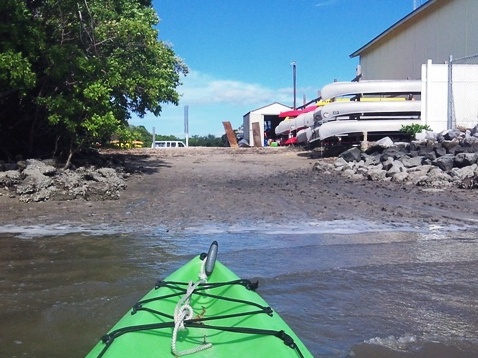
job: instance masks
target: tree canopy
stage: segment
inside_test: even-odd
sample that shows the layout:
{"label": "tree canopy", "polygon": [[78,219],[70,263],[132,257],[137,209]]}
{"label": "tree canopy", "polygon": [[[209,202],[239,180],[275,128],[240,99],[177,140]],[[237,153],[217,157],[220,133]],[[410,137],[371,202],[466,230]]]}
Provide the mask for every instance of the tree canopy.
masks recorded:
{"label": "tree canopy", "polygon": [[0,7],[0,158],[9,159],[16,154],[42,156],[62,156],[66,158],[79,148],[107,140],[118,128],[126,126],[132,112],[141,117],[149,111],[159,116],[163,103],[179,104],[179,95],[176,89],[180,84],[180,77],[187,74],[188,68],[168,44],[159,40],[156,28],[159,20],[150,0],[26,0],[3,0]]}

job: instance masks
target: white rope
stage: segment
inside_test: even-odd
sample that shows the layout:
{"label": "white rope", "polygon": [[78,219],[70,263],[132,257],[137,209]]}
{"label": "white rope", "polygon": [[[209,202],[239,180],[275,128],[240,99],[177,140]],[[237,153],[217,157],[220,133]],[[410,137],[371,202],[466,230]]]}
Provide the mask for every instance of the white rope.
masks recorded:
{"label": "white rope", "polygon": [[175,327],[174,325],[171,347],[172,353],[177,357],[195,353],[212,347],[212,343],[205,343],[200,346],[186,350],[180,351],[177,350],[177,335],[180,330],[185,330],[184,321],[187,320],[192,319],[194,315],[194,311],[190,304],[190,298],[197,287],[202,283],[207,283],[207,276],[205,272],[205,264],[206,260],[203,261],[199,275],[199,279],[196,283],[190,282],[185,295],[180,299],[175,308],[174,317]]}

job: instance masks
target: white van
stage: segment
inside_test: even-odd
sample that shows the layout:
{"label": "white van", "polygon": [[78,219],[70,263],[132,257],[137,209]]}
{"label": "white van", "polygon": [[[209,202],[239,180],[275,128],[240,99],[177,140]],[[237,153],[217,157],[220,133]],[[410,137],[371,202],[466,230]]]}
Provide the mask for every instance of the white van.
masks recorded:
{"label": "white van", "polygon": [[151,148],[175,148],[186,147],[184,143],[181,141],[154,141],[152,144]]}

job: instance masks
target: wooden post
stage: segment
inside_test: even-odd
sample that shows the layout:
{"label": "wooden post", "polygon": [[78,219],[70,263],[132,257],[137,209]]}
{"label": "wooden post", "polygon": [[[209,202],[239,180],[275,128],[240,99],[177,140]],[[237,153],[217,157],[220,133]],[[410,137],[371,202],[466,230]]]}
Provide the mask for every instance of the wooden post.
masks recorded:
{"label": "wooden post", "polygon": [[367,150],[369,146],[368,141],[368,133],[369,132],[365,131],[363,133],[363,141],[361,143],[361,151],[363,152]]}
{"label": "wooden post", "polygon": [[261,135],[260,126],[258,122],[253,122],[252,125],[253,138],[253,142],[255,147],[262,147],[263,145],[263,139]]}
{"label": "wooden post", "polygon": [[223,124],[230,147],[238,147],[237,139],[235,134],[229,121],[222,121]]}

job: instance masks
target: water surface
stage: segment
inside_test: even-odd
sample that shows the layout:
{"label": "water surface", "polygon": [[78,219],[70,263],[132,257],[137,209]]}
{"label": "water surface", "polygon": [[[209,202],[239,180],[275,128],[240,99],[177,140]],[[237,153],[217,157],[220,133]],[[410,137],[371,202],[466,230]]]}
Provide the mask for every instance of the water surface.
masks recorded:
{"label": "water surface", "polygon": [[379,225],[363,222],[336,221],[332,222],[282,225],[242,223],[233,227],[217,225],[183,227],[174,230],[163,227],[151,228],[74,228],[66,226],[17,228],[9,226],[0,227],[0,357],[83,357],[110,326],[153,286],[156,280],[165,276],[197,254],[207,250],[213,240],[220,242],[219,259],[241,277],[260,280],[259,292],[296,332],[316,357],[478,357],[478,235],[471,230],[459,230],[455,228],[423,227],[419,228]]}

